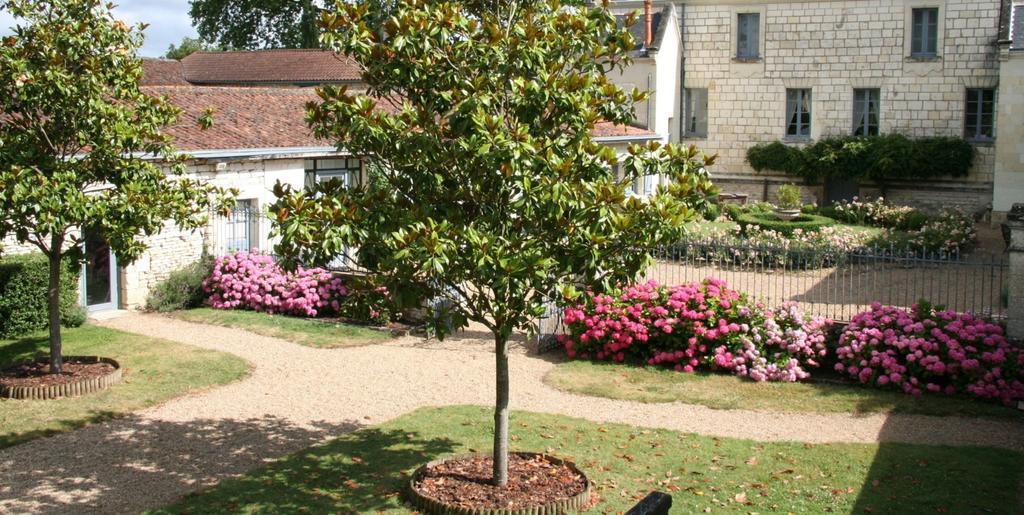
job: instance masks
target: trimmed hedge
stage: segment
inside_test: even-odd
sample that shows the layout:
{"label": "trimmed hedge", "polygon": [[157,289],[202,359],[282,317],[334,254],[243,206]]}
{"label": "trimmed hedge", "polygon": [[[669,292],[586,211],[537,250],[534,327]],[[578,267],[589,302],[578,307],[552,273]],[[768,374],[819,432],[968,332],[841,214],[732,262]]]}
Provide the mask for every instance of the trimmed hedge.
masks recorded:
{"label": "trimmed hedge", "polygon": [[835,225],[835,220],[823,216],[808,214],[802,214],[796,219],[789,221],[780,220],[774,214],[757,212],[739,214],[736,220],[745,231],[748,226],[757,226],[764,230],[771,230],[787,236],[791,235],[798,229],[807,232],[817,231],[824,227]]}
{"label": "trimmed hedge", "polygon": [[[48,312],[47,293],[49,281],[49,267],[48,260],[42,253],[33,253],[6,257],[0,260],[0,338],[9,338],[23,336],[48,328]],[[78,305],[78,291],[79,269],[68,262],[62,274],[60,297],[62,324],[66,327],[75,327],[85,322],[84,310]]]}
{"label": "trimmed hedge", "polygon": [[747,150],[747,161],[757,171],[771,170],[813,179],[836,178],[884,180],[889,179],[914,179],[950,176],[962,177],[967,175],[974,161],[975,148],[963,138],[949,137],[934,137],[911,139],[897,133],[881,136],[841,136],[824,138],[804,148],[792,147],[780,142],[756,145]]}

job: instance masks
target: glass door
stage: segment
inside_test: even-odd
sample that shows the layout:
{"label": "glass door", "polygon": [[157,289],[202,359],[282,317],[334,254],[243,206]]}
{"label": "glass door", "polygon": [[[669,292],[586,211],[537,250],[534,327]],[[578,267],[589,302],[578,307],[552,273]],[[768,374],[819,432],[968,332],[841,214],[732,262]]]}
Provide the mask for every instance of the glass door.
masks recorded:
{"label": "glass door", "polygon": [[86,230],[84,234],[84,244],[85,262],[83,266],[81,284],[81,297],[82,303],[91,312],[116,309],[118,302],[117,268],[116,257],[108,243],[101,235],[94,231]]}

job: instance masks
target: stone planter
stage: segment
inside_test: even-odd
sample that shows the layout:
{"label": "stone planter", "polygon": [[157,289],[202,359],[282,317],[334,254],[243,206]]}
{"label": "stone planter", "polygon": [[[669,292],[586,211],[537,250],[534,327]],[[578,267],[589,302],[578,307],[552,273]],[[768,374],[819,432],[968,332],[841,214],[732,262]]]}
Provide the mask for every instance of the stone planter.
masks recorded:
{"label": "stone planter", "polygon": [[415,471],[408,485],[408,500],[422,512],[431,514],[490,515],[547,515],[560,514],[581,511],[590,501],[591,485],[589,480],[573,463],[541,453],[517,452],[512,454],[528,457],[543,457],[546,461],[558,465],[564,465],[584,478],[585,485],[583,491],[571,497],[536,506],[532,506],[516,509],[474,508],[459,507],[446,504],[422,494],[416,488],[416,483],[425,473],[429,469],[448,461],[481,457],[490,457],[490,455],[481,453],[451,456],[429,462]]}
{"label": "stone planter", "polygon": [[[12,399],[35,400],[45,400],[86,395],[104,389],[121,381],[122,377],[122,369],[117,361],[108,358],[65,356],[64,362],[93,363],[105,363],[114,367],[113,371],[104,376],[85,379],[69,383],[53,385],[25,386],[0,386],[0,397]],[[46,358],[35,362],[46,362]]]}
{"label": "stone planter", "polygon": [[801,214],[801,210],[798,208],[789,209],[785,208],[775,208],[774,211],[775,215],[782,221],[791,221],[797,219]]}

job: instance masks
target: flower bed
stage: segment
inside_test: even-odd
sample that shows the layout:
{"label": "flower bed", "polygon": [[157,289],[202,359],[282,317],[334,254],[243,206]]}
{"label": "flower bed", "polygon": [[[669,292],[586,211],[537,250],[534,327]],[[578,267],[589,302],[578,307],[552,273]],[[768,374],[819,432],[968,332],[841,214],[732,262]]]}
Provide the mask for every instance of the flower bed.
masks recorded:
{"label": "flower bed", "polygon": [[320,268],[306,269],[300,267],[294,272],[286,271],[276,263],[272,257],[254,252],[239,252],[234,254],[221,257],[216,260],[210,277],[203,282],[203,288],[209,296],[208,300],[211,306],[218,309],[248,309],[261,312],[313,317],[340,313],[344,298],[348,292],[341,279],[333,276],[329,271]]}
{"label": "flower bed", "polygon": [[858,314],[842,333],[836,354],[839,361],[835,366],[836,370],[864,384],[898,389],[915,396],[925,393],[966,394],[985,399],[996,400],[1008,405],[1018,400],[1024,400],[1024,383],[1021,378],[1024,367],[1024,352],[1010,345],[1005,337],[1001,326],[969,315],[946,311],[937,311],[924,302],[908,311],[875,303],[871,310]]}
{"label": "flower bed", "polygon": [[669,367],[682,372],[692,372],[699,369],[723,370],[759,381],[795,381],[809,377],[807,368],[816,367],[825,353],[825,330],[830,322],[820,317],[805,317],[794,302],[775,310],[765,310],[742,293],[729,288],[723,281],[710,278],[702,282],[668,287],[652,282],[632,286],[606,294],[589,294],[583,304],[565,309],[564,320],[570,332],[559,337],[570,358],[624,362],[629,361]]}

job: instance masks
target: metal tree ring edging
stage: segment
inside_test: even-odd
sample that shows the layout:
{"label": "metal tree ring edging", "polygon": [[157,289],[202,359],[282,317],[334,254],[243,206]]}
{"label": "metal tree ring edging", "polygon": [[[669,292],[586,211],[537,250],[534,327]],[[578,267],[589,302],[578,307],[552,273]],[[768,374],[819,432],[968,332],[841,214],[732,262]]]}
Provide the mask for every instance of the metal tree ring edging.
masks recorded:
{"label": "metal tree ring edging", "polygon": [[414,473],[408,485],[408,499],[415,506],[426,513],[437,515],[545,515],[561,514],[579,511],[590,503],[591,484],[586,475],[576,467],[574,463],[542,453],[524,452],[515,452],[509,454],[533,458],[540,457],[553,464],[564,466],[583,478],[584,488],[580,493],[567,498],[540,505],[515,509],[458,507],[443,503],[420,493],[416,488],[416,483],[430,468],[449,461],[478,458],[490,458],[491,454],[479,453],[455,455],[434,460],[418,468]]}
{"label": "metal tree ring edging", "polygon": [[[64,358],[65,362],[72,362],[86,364],[106,363],[114,367],[113,371],[103,376],[84,379],[69,383],[53,385],[23,386],[0,386],[0,397],[4,398],[26,400],[45,400],[86,395],[104,389],[121,381],[122,377],[122,368],[118,362],[110,358],[94,357],[68,356]],[[33,363],[42,363],[46,359],[29,361]]]}

